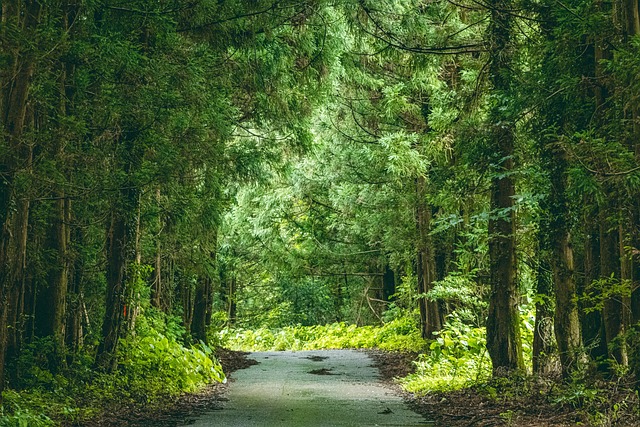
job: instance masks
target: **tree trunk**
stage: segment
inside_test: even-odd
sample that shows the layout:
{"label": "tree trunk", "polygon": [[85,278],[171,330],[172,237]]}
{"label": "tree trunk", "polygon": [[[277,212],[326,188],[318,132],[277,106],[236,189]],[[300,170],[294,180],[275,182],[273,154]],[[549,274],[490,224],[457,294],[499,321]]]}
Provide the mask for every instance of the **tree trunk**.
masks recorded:
{"label": "tree trunk", "polygon": [[207,330],[207,318],[211,310],[213,290],[212,281],[210,278],[204,277],[199,279],[196,285],[193,315],[193,319],[191,323],[191,334],[194,341],[201,341],[208,345]]}
{"label": "tree trunk", "polygon": [[553,261],[553,271],[556,302],[554,328],[562,368],[563,376],[568,377],[571,372],[579,367],[578,363],[581,359],[582,344],[578,311],[576,285],[574,278],[573,252],[569,242],[569,236],[566,230],[556,237]]}
{"label": "tree trunk", "polygon": [[[618,286],[620,278],[619,235],[618,227],[613,224],[610,218],[615,209],[611,199],[608,206],[601,208],[600,227],[600,264],[601,276],[605,287]],[[625,341],[623,336],[624,332],[623,312],[622,295],[618,292],[609,292],[610,296],[605,300],[603,310],[603,319],[605,335],[605,341],[607,345],[610,357],[620,364],[628,363]]]}
{"label": "tree trunk", "polygon": [[96,360],[96,367],[109,373],[115,370],[117,361],[115,355],[119,339],[123,333],[127,312],[132,308],[127,305],[127,282],[130,278],[131,265],[136,259],[138,220],[139,193],[131,184],[121,191],[121,206],[115,205],[108,234],[107,271],[106,277],[107,281],[105,312],[102,329],[102,340],[98,349]]}
{"label": "tree trunk", "polygon": [[429,292],[433,289],[433,283],[437,280],[436,273],[435,255],[431,235],[431,223],[432,217],[431,208],[426,201],[426,181],[424,177],[417,178],[417,197],[416,218],[419,238],[417,260],[417,267],[418,293],[421,294],[419,301],[419,306],[421,317],[421,325],[422,337],[425,339],[434,339],[434,333],[442,328],[439,306],[437,301],[425,296]]}
{"label": "tree trunk", "polygon": [[36,323],[36,332],[39,337],[53,337],[57,348],[56,351],[62,353],[64,346],[66,311],[66,302],[69,277],[69,234],[68,230],[69,218],[69,201],[65,199],[63,191],[59,190],[56,194],[56,199],[53,208],[53,213],[51,217],[46,246],[53,255],[48,271],[46,287],[39,290],[36,303],[37,310]]}
{"label": "tree trunk", "polygon": [[549,196],[549,231],[553,254],[551,258],[556,304],[555,310],[554,329],[562,368],[563,376],[568,377],[571,372],[578,368],[577,364],[581,359],[582,344],[577,297],[577,289],[574,272],[573,250],[570,244],[569,227],[567,223],[569,216],[569,209],[566,197],[567,177],[565,153],[558,148],[549,145],[545,148],[548,150],[549,168],[551,176],[551,190]]}
{"label": "tree trunk", "polygon": [[[71,350],[71,354],[76,353],[80,348],[83,342],[83,297],[84,263],[82,256],[77,256],[73,261],[73,267],[70,274],[69,293],[69,302],[67,319],[66,334],[66,346]],[[83,232],[81,227],[77,227],[74,231],[74,238],[75,244],[81,247],[84,242]]]}
{"label": "tree trunk", "polygon": [[[195,303],[194,291],[188,277],[181,277],[180,283],[181,289],[180,293],[182,298],[183,316],[183,325],[186,330],[189,331],[191,330],[194,314],[194,301]],[[189,341],[190,336],[191,335],[184,337]]]}
{"label": "tree trunk", "polygon": [[[30,204],[25,190],[16,188],[16,178],[20,175],[26,175],[30,172],[33,153],[33,148],[22,139],[27,126],[27,115],[30,86],[35,67],[35,59],[29,48],[24,49],[20,44],[8,48],[6,52],[7,64],[0,76],[2,83],[0,87],[0,122],[3,126],[0,130],[7,138],[7,153],[0,163],[0,173],[3,177],[0,181],[0,403],[5,376],[5,366],[8,349],[17,350],[17,332],[15,328],[19,313],[17,305],[24,294],[23,290],[25,269],[27,232]],[[4,32],[11,23],[23,31],[26,39],[38,27],[41,7],[37,1],[9,1],[3,2],[0,31]]]}
{"label": "tree trunk", "polygon": [[[618,286],[621,279],[620,239],[618,215],[620,207],[618,191],[609,183],[605,183],[604,193],[608,198],[599,205],[600,237],[600,277],[605,286]],[[624,334],[624,325],[622,296],[621,292],[608,292],[609,295],[604,302],[602,314],[604,329],[604,339],[607,345],[609,356],[618,363],[627,365],[628,361]],[[595,87],[595,98],[597,117],[601,122],[605,120],[606,103],[611,95],[606,83],[606,72],[602,62],[611,58],[610,46],[603,36],[595,41],[594,59],[595,74],[596,80],[601,83]],[[612,5],[598,0],[595,4],[599,10],[606,11]]]}
{"label": "tree trunk", "polygon": [[383,283],[383,300],[387,302],[391,302],[393,296],[396,292],[395,274],[388,264],[386,264],[382,279]]}
{"label": "tree trunk", "polygon": [[[151,305],[156,308],[162,310],[162,248],[160,235],[162,234],[163,223],[161,211],[159,208],[158,221],[158,231],[156,237],[156,242],[154,265],[154,269],[152,277],[151,292]],[[160,188],[156,188],[156,201],[158,204],[160,209],[161,192]]]}
{"label": "tree trunk", "polygon": [[492,3],[491,20],[488,31],[489,51],[489,75],[494,99],[489,115],[496,168],[493,172],[490,188],[489,248],[491,288],[487,324],[487,347],[492,363],[494,375],[504,375],[511,371],[524,369],[520,331],[519,298],[516,280],[514,193],[515,187],[512,175],[515,137],[514,122],[507,112],[511,107],[509,101],[511,86],[510,70],[512,66],[511,52],[512,48],[511,32],[512,18],[510,11],[514,6],[510,0],[498,0]]}
{"label": "tree trunk", "polygon": [[[628,201],[628,211],[623,217],[625,221],[625,226],[621,231],[621,279],[631,286],[631,294],[625,297],[623,319],[626,329],[633,332],[628,338],[630,362],[637,378],[640,378],[640,286],[638,286],[638,277],[640,277],[640,264],[638,260],[638,256],[628,252],[627,247],[640,248],[640,234],[637,229],[640,222],[640,205],[636,196]],[[628,81],[625,85],[625,92],[622,96],[625,107],[625,115],[630,121],[628,143],[629,149],[634,152],[636,163],[640,165],[640,107],[637,101],[638,93],[627,93],[626,89],[636,82]],[[640,35],[640,6],[638,0],[620,0],[623,17],[623,40],[628,47],[631,39]],[[640,380],[636,387],[640,387]]]}
{"label": "tree trunk", "polygon": [[[597,216],[597,209],[594,205],[594,201],[590,198],[585,198],[583,204],[587,209],[584,214],[584,226],[586,234],[584,245],[584,280],[582,284],[582,289],[579,289],[579,295],[583,296],[586,293],[596,291],[591,289],[594,282],[600,277],[600,250],[599,227],[594,220]],[[607,356],[607,352],[602,314],[599,310],[592,310],[591,307],[581,307],[582,316],[581,325],[583,342],[589,351],[591,358],[595,360],[603,358]]]}

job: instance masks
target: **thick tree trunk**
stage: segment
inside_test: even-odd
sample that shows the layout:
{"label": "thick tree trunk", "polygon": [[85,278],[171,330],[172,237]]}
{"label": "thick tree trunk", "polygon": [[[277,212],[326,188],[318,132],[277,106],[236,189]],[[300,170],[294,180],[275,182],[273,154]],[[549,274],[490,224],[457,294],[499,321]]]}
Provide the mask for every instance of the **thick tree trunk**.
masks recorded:
{"label": "thick tree trunk", "polygon": [[[193,317],[193,321],[191,325],[191,330],[192,338],[197,341],[201,341],[208,345],[207,331],[210,324],[213,310],[214,278],[219,276],[217,273],[217,254],[214,249],[209,255],[209,269],[204,268],[204,273],[201,274],[196,285]],[[217,231],[214,231],[212,246],[215,247],[217,242]]]}
{"label": "thick tree trunk", "polygon": [[114,370],[117,362],[115,356],[118,343],[126,325],[127,311],[131,309],[127,300],[127,282],[130,278],[132,264],[137,258],[137,243],[139,192],[131,185],[121,191],[121,206],[115,206],[113,212],[108,234],[107,269],[106,277],[107,281],[105,312],[102,329],[102,340],[98,349],[96,360],[96,365],[99,369],[109,372]]}
{"label": "thick tree trunk", "polygon": [[[622,206],[619,193],[611,182],[605,182],[603,186],[603,191],[608,198],[599,204],[600,269],[600,279],[603,286],[607,287],[605,300],[602,312],[604,339],[608,349],[609,358],[613,359],[617,363],[624,364],[628,363],[626,344],[624,336],[623,294],[614,288],[619,287],[621,280],[620,236],[619,228],[621,224],[619,216],[619,211]],[[610,87],[607,83],[607,72],[604,67],[604,61],[612,58],[611,46],[604,35],[599,35],[594,44],[594,74],[598,83],[595,89],[596,118],[603,123],[607,120],[606,112],[608,108],[607,103],[610,97]],[[595,5],[598,10],[609,14],[613,6],[613,15],[615,20],[617,4],[597,0]]]}
{"label": "thick tree trunk", "polygon": [[207,330],[207,320],[212,309],[212,300],[213,292],[212,279],[204,277],[199,279],[196,285],[194,302],[193,317],[191,324],[191,334],[194,341],[201,341],[208,345]]}
{"label": "thick tree trunk", "polygon": [[58,352],[62,353],[64,346],[66,315],[66,302],[70,271],[69,264],[69,217],[70,201],[66,200],[63,191],[58,191],[56,195],[57,199],[54,203],[52,216],[50,222],[46,247],[54,255],[48,270],[46,287],[39,289],[36,304],[37,309],[36,324],[37,335],[41,337],[53,337]]}
{"label": "thick tree trunk", "polygon": [[[73,267],[70,272],[69,291],[69,303],[67,313],[67,325],[65,329],[66,339],[66,346],[70,349],[72,354],[76,353],[80,348],[83,342],[84,333],[83,322],[83,287],[84,265],[82,256],[77,256],[73,261]],[[75,244],[81,247],[84,242],[83,233],[81,227],[74,229],[74,236]]]}
{"label": "thick tree trunk", "polygon": [[383,300],[387,302],[392,301],[392,296],[396,293],[396,289],[395,274],[388,264],[386,264],[382,279],[383,285]]}
{"label": "thick tree trunk", "polygon": [[[621,279],[631,286],[631,294],[625,297],[623,304],[624,308],[623,319],[626,330],[633,331],[628,338],[629,352],[629,361],[637,379],[640,379],[640,327],[640,286],[638,286],[638,277],[640,277],[640,264],[636,255],[626,249],[630,247],[640,248],[640,234],[637,229],[640,222],[640,204],[636,197],[628,202],[628,211],[622,213],[625,220],[624,226],[621,230]],[[640,106],[637,104],[637,93],[623,94],[622,98],[625,102],[625,116],[630,120],[628,143],[628,148],[634,152],[636,163],[640,165]],[[617,0],[621,2],[619,6],[623,16],[623,40],[628,47],[630,40],[640,35],[640,5],[638,0]],[[626,89],[635,82],[625,82]],[[639,380],[636,387],[640,388]]]}
{"label": "thick tree trunk", "polygon": [[[28,49],[23,50],[20,44],[6,50],[7,61],[1,72],[0,99],[0,122],[3,126],[0,130],[7,139],[8,152],[0,163],[0,172],[3,177],[0,181],[0,402],[5,374],[5,363],[8,351],[17,351],[18,332],[15,327],[21,313],[17,305],[24,294],[24,281],[26,257],[26,246],[30,204],[26,194],[18,194],[16,179],[20,174],[28,174],[31,168],[33,148],[22,139],[27,126],[28,100],[32,77],[35,67],[35,59]],[[3,33],[10,23],[23,30],[26,37],[38,27],[41,6],[35,1],[8,1],[2,3],[2,23],[0,29]]]}
{"label": "thick tree trunk", "polygon": [[[600,273],[605,286],[617,286],[620,279],[619,234],[618,228],[609,218],[616,209],[610,202],[609,205],[601,209],[600,226]],[[605,300],[602,314],[605,334],[605,341],[607,345],[610,357],[618,363],[626,365],[628,363],[625,340],[623,336],[624,332],[623,311],[622,295],[618,292],[608,292],[612,294]]]}
{"label": "thick tree trunk", "polygon": [[554,285],[556,301],[554,329],[564,377],[568,377],[571,372],[579,367],[578,363],[581,359],[582,344],[578,311],[576,285],[574,278],[573,252],[569,242],[568,232],[564,231],[557,237],[554,247],[553,267]]}
{"label": "thick tree trunk", "polygon": [[[593,282],[600,277],[600,250],[599,227],[594,220],[597,216],[592,198],[585,198],[584,202],[584,206],[593,208],[586,211],[584,215],[584,225],[586,233],[584,245],[584,279],[582,283],[582,288],[578,290],[580,296],[593,292]],[[586,347],[589,351],[590,357],[595,360],[603,358],[607,356],[607,352],[602,314],[599,310],[591,310],[591,307],[581,307],[582,316],[581,321],[581,326],[583,342]]]}
{"label": "thick tree trunk", "polygon": [[489,65],[489,73],[494,99],[489,115],[491,134],[497,167],[491,180],[489,235],[490,276],[491,286],[487,324],[487,347],[492,363],[494,375],[504,375],[511,371],[524,369],[520,331],[519,298],[516,281],[515,228],[514,199],[515,187],[512,174],[515,136],[514,124],[508,115],[509,108],[508,101],[511,84],[509,76],[512,63],[512,44],[511,35],[512,17],[509,12],[514,6],[510,0],[498,0],[493,3],[488,35],[490,60]]}
{"label": "thick tree trunk", "polygon": [[567,222],[569,215],[568,203],[566,197],[567,177],[565,153],[556,147],[550,145],[545,148],[548,150],[549,168],[551,176],[551,190],[549,196],[549,232],[552,248],[551,264],[553,273],[554,289],[556,302],[555,311],[554,328],[563,374],[567,378],[572,371],[578,368],[577,363],[584,358],[581,354],[582,348],[579,314],[577,302],[577,286],[575,282],[573,252],[570,242],[569,229]]}
{"label": "thick tree trunk", "polygon": [[124,298],[127,262],[125,249],[130,245],[126,222],[122,215],[113,212],[108,234],[107,267],[107,286],[105,308],[105,312],[102,329],[102,340],[98,349],[96,364],[100,369],[109,372],[113,371],[116,365],[115,352],[120,336],[124,317],[125,303]]}
{"label": "thick tree trunk", "polygon": [[442,328],[439,306],[438,302],[425,296],[423,296],[433,289],[433,283],[437,280],[436,273],[435,252],[433,247],[431,235],[431,223],[432,217],[431,208],[426,201],[426,181],[424,177],[417,178],[417,197],[416,218],[419,238],[417,260],[417,267],[418,293],[423,295],[419,298],[419,306],[421,317],[421,323],[422,337],[425,339],[433,339],[435,335],[433,334]]}

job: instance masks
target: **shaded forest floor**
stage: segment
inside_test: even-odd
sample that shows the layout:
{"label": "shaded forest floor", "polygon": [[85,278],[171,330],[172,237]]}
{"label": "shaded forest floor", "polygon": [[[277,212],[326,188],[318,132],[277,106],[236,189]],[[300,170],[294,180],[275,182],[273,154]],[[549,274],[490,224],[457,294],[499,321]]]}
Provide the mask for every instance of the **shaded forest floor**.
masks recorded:
{"label": "shaded forest floor", "polygon": [[[553,396],[562,396],[557,380],[535,381],[530,378],[526,378],[514,381],[475,386],[461,390],[446,392],[432,392],[424,396],[419,396],[401,391],[394,378],[403,377],[413,372],[416,354],[375,351],[370,352],[385,381],[402,393],[415,411],[436,422],[436,427],[482,427],[505,426],[547,427],[584,426],[618,426],[623,427],[640,426],[640,415],[637,394],[619,383],[613,384],[601,383],[602,389],[590,391],[601,396],[597,404],[588,407],[576,408],[568,404],[552,403]],[[590,393],[585,387],[585,396]],[[573,396],[567,395],[567,400]]]}

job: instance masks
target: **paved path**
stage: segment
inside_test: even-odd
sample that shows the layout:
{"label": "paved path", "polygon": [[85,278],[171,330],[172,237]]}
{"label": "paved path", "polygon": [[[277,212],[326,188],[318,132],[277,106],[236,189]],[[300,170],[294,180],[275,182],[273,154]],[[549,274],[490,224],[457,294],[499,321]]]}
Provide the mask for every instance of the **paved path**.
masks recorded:
{"label": "paved path", "polygon": [[406,427],[434,425],[409,409],[393,391],[380,384],[378,370],[372,366],[372,361],[364,352],[348,350],[327,350],[323,351],[279,352],[254,352],[250,356],[260,363],[247,369],[234,372],[228,395],[229,400],[222,409],[199,417],[193,426],[200,427],[251,427],[255,426],[268,427],[401,426]]}

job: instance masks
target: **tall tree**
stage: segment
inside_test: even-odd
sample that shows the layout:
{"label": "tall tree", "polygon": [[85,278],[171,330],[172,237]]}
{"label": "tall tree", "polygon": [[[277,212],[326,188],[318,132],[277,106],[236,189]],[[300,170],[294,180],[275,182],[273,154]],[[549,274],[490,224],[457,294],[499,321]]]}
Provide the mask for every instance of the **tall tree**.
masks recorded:
{"label": "tall tree", "polygon": [[512,32],[514,3],[509,0],[499,0],[491,4],[491,20],[487,35],[489,50],[490,109],[488,115],[489,136],[494,152],[493,161],[495,165],[491,180],[490,199],[491,215],[489,221],[489,245],[491,288],[487,326],[487,346],[492,362],[494,375],[501,375],[510,371],[524,369],[520,331],[519,297],[516,279],[516,247],[514,199],[515,191],[514,176],[515,113],[512,101],[513,74],[515,46]]}

